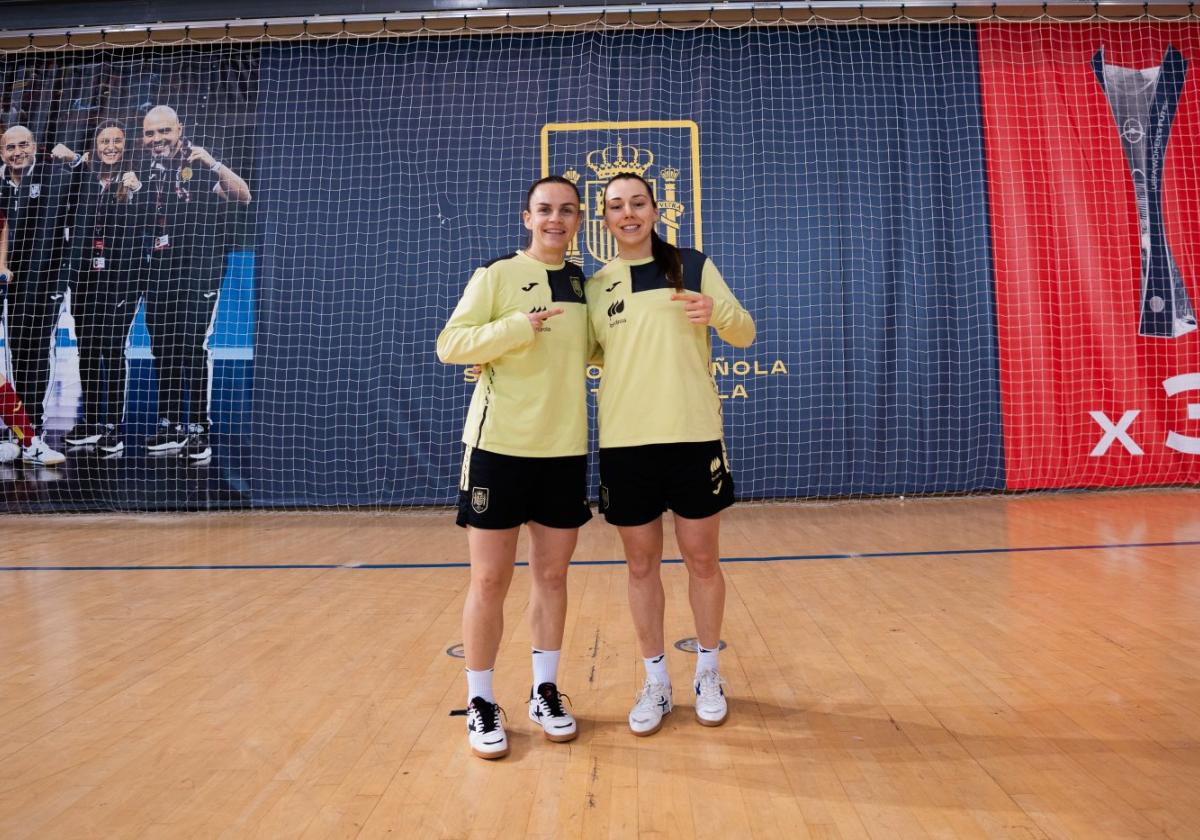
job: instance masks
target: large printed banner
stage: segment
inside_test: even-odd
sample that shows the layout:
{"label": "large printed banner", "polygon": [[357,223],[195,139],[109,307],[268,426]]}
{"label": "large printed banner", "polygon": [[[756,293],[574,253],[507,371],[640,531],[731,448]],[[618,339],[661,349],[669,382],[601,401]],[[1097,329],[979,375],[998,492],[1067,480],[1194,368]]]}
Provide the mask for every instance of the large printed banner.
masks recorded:
{"label": "large printed banner", "polygon": [[980,29],[980,57],[993,233],[1007,478],[1009,489],[1195,482],[1200,476],[1200,343],[1195,311],[1200,302],[1200,166],[1200,30],[1195,26],[989,26]]}
{"label": "large printed banner", "polygon": [[585,222],[574,251],[589,274],[612,255],[597,201],[604,182],[617,170],[644,171],[659,195],[663,238],[706,250],[757,321],[759,338],[750,349],[714,346],[714,380],[723,400],[730,455],[742,499],[961,491],[1003,488],[999,392],[975,30],[967,26],[541,35],[272,46],[262,59],[262,141],[258,150],[263,250],[256,353],[255,443],[249,475],[254,498],[262,504],[450,502],[454,497],[470,381],[433,357],[434,339],[474,268],[523,244],[520,207],[529,184],[545,172],[575,177],[585,199]]}

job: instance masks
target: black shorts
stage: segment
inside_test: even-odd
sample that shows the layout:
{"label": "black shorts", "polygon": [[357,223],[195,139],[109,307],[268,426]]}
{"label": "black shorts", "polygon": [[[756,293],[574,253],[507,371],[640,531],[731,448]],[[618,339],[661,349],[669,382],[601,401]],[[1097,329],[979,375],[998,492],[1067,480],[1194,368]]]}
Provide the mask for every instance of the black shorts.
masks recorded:
{"label": "black shorts", "polygon": [[486,529],[509,529],[530,521],[553,528],[578,528],[592,518],[587,499],[587,455],[541,458],[512,456],[466,447],[459,491],[457,525]]}
{"label": "black shorts", "polygon": [[734,504],[734,486],[722,440],[717,441],[658,444],[629,447],[601,448],[599,452],[600,482],[600,510],[611,525],[634,526],[650,523],[668,509],[682,517],[692,519],[706,518]]}

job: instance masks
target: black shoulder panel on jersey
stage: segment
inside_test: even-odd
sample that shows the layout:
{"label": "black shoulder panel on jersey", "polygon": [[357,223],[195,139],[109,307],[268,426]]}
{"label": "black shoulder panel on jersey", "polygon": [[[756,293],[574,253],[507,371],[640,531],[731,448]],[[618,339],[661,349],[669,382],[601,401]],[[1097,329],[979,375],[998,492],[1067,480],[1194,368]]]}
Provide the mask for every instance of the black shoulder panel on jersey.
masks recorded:
{"label": "black shoulder panel on jersey", "polygon": [[517,252],[511,252],[511,253],[495,258],[483,265],[483,268],[487,268],[499,262],[515,258],[517,256]]}
{"label": "black shoulder panel on jersey", "polygon": [[634,293],[658,289],[667,288],[671,285],[665,275],[661,273],[656,262],[652,262],[628,267],[630,271],[632,289]]}
{"label": "black shoulder panel on jersey", "polygon": [[561,269],[547,271],[547,278],[551,293],[552,302],[585,303],[584,285],[585,277],[582,269],[572,263],[568,263]]}
{"label": "black shoulder panel on jersey", "polygon": [[683,264],[683,285],[686,290],[699,293],[701,289],[702,274],[704,266],[708,259],[706,255],[694,249],[685,248],[680,250]]}
{"label": "black shoulder panel on jersey", "polygon": [[[657,263],[651,262],[644,264],[630,267],[633,292],[638,292],[672,287],[665,275],[660,272]],[[686,248],[680,250],[683,268],[683,286],[686,291],[700,292],[703,267],[708,258],[701,252]]]}

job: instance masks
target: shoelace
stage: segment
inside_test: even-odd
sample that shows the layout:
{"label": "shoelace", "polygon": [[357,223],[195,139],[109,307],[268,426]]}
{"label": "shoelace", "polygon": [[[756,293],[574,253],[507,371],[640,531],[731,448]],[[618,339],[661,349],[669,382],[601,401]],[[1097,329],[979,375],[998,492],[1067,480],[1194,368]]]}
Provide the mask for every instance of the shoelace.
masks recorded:
{"label": "shoelace", "polygon": [[635,705],[640,706],[648,705],[657,707],[661,705],[661,698],[666,698],[670,695],[670,690],[668,685],[661,683],[646,683],[641,690],[635,697],[636,702]]}
{"label": "shoelace", "polygon": [[713,697],[721,694],[724,681],[719,674],[712,671],[705,671],[697,682],[697,694],[701,697]]}
{"label": "shoelace", "polygon": [[500,725],[501,715],[507,721],[507,716],[504,710],[498,704],[481,701],[482,705],[491,707],[491,714],[485,714],[483,708],[473,704],[463,709],[453,709],[449,712],[449,716],[467,716],[470,725],[473,716],[479,720],[483,732],[492,732]]}
{"label": "shoelace", "polygon": [[565,709],[562,703],[563,698],[570,701],[569,695],[558,692],[556,688],[550,688],[544,691],[539,689],[538,695],[545,704],[550,717],[561,717],[565,716]]}

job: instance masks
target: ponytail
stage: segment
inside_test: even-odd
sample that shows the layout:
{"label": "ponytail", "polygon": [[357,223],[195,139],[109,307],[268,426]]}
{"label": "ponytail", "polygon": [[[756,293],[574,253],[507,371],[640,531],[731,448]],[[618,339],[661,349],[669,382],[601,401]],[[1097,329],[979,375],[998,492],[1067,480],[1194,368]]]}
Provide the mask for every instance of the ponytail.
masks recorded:
{"label": "ponytail", "polygon": [[682,257],[678,248],[662,239],[655,230],[651,231],[651,246],[653,258],[659,270],[670,282],[677,294],[684,291],[682,273]]}

